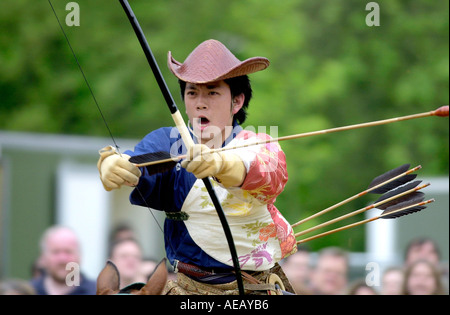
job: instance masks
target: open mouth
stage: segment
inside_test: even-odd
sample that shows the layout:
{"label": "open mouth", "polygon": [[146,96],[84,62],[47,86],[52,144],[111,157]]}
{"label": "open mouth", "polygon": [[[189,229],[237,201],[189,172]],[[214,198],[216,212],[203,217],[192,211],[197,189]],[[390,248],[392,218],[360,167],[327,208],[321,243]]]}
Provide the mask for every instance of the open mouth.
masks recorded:
{"label": "open mouth", "polygon": [[210,121],[205,117],[200,117],[199,121],[200,123],[200,125],[208,125]]}
{"label": "open mouth", "polygon": [[200,116],[195,119],[197,125],[201,127],[205,127],[209,125],[210,124],[210,120],[207,118],[203,116]]}
{"label": "open mouth", "polygon": [[199,116],[201,117],[196,117],[194,120],[194,129],[199,130],[197,131],[202,132],[211,125],[211,123],[209,119],[203,116]]}

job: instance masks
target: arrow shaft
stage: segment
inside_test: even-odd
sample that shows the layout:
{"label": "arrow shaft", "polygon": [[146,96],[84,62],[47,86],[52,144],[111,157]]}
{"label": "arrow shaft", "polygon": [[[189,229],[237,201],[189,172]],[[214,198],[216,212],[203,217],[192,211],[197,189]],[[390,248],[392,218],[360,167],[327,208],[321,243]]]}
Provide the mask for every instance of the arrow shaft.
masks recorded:
{"label": "arrow shaft", "polygon": [[[376,126],[392,123],[408,120],[415,119],[432,116],[439,116],[443,117],[448,116],[448,106],[443,106],[436,110],[427,112],[404,116],[370,122],[363,123],[351,125],[316,131],[297,134],[280,137],[271,139],[263,140],[249,144],[237,145],[237,146],[221,148],[215,150],[220,151],[229,150],[241,148],[253,145],[260,145],[275,142],[296,139],[338,132],[357,129]],[[447,115],[441,114],[447,112]]]}
{"label": "arrow shaft", "polygon": [[[345,126],[321,130],[297,134],[263,140],[258,141],[234,146],[228,146],[212,150],[214,152],[220,152],[248,147],[256,145],[262,145],[275,142],[290,140],[338,132],[363,128],[376,126],[403,121],[427,117],[433,116],[446,117],[448,116],[449,106],[447,105],[439,108],[433,111],[425,112],[416,114],[397,117],[388,119]],[[177,128],[180,124],[181,127],[180,132],[184,140],[183,134],[189,134],[187,127],[184,132],[182,125],[186,126],[183,121],[178,118],[176,122]],[[162,160],[160,161],[153,161],[149,163],[142,163],[136,166],[142,167],[167,162],[167,161]],[[173,158],[180,160],[186,158],[185,154]],[[173,98],[167,98],[173,105],[171,111],[173,110],[173,106],[177,106],[173,103]],[[161,82],[160,86],[167,88],[166,84]],[[154,60],[154,58],[150,58],[150,60]],[[172,112],[173,116],[176,112]]]}

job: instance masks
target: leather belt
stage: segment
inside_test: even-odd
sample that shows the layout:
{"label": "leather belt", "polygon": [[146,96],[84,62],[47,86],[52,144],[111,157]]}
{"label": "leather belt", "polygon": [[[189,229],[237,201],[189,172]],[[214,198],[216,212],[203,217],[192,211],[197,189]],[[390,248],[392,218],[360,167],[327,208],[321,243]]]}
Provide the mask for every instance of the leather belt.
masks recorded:
{"label": "leather belt", "polygon": [[[266,291],[268,295],[287,294],[292,294],[285,291],[284,285],[280,278],[275,274],[269,273],[267,278],[263,283],[245,271],[241,271],[243,278],[247,281],[244,284],[244,289],[252,291]],[[208,270],[204,268],[191,264],[180,262],[182,261],[175,260],[174,268],[175,272],[179,272],[192,277],[199,278],[206,277],[223,274],[233,274],[233,270],[222,270],[212,269]],[[257,273],[264,273],[264,271],[256,272]],[[248,271],[251,273],[256,273],[253,271]]]}
{"label": "leather belt", "polygon": [[174,268],[175,272],[180,272],[184,274],[198,278],[215,275],[215,274],[220,273],[232,273],[232,270],[224,270],[212,269],[208,270],[204,268],[191,264],[180,262],[182,261],[175,260]]}

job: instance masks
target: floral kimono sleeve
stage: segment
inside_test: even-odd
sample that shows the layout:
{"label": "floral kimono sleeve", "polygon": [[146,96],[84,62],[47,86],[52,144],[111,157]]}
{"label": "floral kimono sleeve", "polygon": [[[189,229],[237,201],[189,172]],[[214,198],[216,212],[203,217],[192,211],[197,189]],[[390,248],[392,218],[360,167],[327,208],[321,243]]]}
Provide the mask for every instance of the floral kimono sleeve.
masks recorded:
{"label": "floral kimono sleeve", "polygon": [[[266,204],[272,204],[275,202],[276,198],[283,190],[286,184],[288,177],[286,166],[286,158],[284,153],[278,143],[268,143],[268,144],[257,146],[253,152],[255,153],[253,160],[251,161],[244,161],[244,165],[247,162],[247,175],[241,188],[260,202]],[[270,138],[270,136],[266,134],[252,134],[259,140],[265,140]]]}

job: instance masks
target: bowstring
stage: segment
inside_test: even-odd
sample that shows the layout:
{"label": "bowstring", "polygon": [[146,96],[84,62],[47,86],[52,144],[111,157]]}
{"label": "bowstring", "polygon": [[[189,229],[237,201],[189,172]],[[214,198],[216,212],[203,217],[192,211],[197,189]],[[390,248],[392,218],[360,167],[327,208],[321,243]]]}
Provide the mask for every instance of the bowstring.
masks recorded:
{"label": "bowstring", "polygon": [[100,114],[103,121],[116,148],[120,155],[119,146],[118,146],[106,120],[102,110],[98,103],[96,98],[90,85],[84,72],[78,59],[72,46],[64,29],[52,4],[51,0],[48,0],[49,3],[58,23],[61,30],[72,53],[74,57],[78,67],[81,73],[93,99]]}
{"label": "bowstring", "polygon": [[[89,90],[91,95],[105,125],[117,151],[120,156],[122,157],[119,147],[108,124],[95,95],[90,85],[79,61],[74,50],[64,29],[60,21],[52,3],[51,0],[48,1],[57,21],[75,60],[80,71]],[[139,188],[136,186],[134,186],[140,197],[149,211],[157,225],[159,229],[164,235],[164,231],[161,225],[157,219],[151,208],[147,202]],[[171,247],[173,248],[171,242],[168,242]]]}

